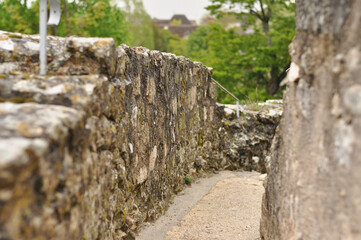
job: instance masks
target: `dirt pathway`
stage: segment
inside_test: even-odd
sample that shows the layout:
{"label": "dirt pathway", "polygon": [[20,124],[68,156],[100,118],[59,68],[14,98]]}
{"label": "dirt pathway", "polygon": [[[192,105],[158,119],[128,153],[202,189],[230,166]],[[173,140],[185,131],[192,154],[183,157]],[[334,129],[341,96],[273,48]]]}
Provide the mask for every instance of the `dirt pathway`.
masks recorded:
{"label": "dirt pathway", "polygon": [[261,213],[261,201],[264,190],[263,185],[263,180],[265,176],[255,172],[237,172],[223,171],[218,174],[205,178],[199,180],[190,187],[185,189],[182,193],[175,197],[174,202],[170,207],[164,216],[159,219],[142,230],[136,240],[142,240],[233,240],[237,239],[242,240],[252,240],[259,239],[259,225]]}

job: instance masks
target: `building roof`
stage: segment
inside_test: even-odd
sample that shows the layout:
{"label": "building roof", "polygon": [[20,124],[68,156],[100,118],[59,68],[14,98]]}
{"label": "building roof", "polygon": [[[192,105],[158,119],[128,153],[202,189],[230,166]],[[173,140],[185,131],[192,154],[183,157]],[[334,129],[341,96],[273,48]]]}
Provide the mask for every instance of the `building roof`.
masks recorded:
{"label": "building roof", "polygon": [[[181,38],[186,37],[193,31],[198,27],[195,21],[191,20],[188,19],[185,15],[181,14],[175,14],[172,18],[168,20],[162,19],[153,19],[152,22],[156,23],[158,26],[164,29],[169,29],[170,33],[178,35]],[[174,21],[181,22],[179,25],[174,25],[170,24]]]}
{"label": "building roof", "polygon": [[170,23],[171,22],[175,20],[179,21],[180,19],[181,21],[181,23],[185,25],[190,25],[192,24],[185,15],[181,14],[176,14],[170,19]]}

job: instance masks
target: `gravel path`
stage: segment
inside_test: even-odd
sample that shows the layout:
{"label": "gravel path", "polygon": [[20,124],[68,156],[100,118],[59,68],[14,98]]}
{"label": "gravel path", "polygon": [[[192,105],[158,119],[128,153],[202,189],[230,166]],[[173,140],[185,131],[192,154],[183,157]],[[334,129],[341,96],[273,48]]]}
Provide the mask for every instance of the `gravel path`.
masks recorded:
{"label": "gravel path", "polygon": [[190,187],[185,189],[182,193],[175,197],[174,202],[170,207],[164,216],[159,219],[142,230],[136,240],[232,240],[236,239],[243,240],[252,240],[259,239],[259,227],[261,212],[261,201],[264,190],[263,185],[263,180],[265,176],[255,172],[237,172],[223,171],[218,174],[205,178],[199,180]]}

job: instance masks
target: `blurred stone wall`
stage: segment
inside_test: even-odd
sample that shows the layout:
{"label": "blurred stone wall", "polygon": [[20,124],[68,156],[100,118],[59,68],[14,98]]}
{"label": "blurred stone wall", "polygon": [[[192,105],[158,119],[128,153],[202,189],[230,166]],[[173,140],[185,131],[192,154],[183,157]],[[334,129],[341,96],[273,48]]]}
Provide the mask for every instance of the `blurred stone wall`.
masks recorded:
{"label": "blurred stone wall", "polygon": [[223,151],[224,158],[221,167],[228,170],[237,170],[242,169],[248,171],[257,171],[261,173],[266,173],[270,160],[270,147],[282,114],[283,108],[282,100],[267,100],[266,102],[254,103],[249,105],[245,105],[243,110],[240,114],[239,118],[236,117],[236,105],[229,105],[217,104],[224,107],[224,114],[222,114],[222,126],[219,131],[220,138],[223,140],[224,144],[222,151]]}
{"label": "blurred stone wall", "polygon": [[263,239],[277,240],[304,239],[310,240],[331,239],[361,239],[361,89],[361,0],[344,0],[340,1],[326,0],[317,1],[311,0],[297,0],[297,35],[290,47],[293,63],[288,75],[287,90],[284,97],[284,114],[280,124],[280,133],[273,141],[271,163],[263,203],[261,229]]}
{"label": "blurred stone wall", "polygon": [[[113,39],[81,38],[74,37],[64,38],[49,37],[48,46],[49,76],[38,76],[39,37],[0,32],[0,235],[0,239],[134,239],[137,228],[144,222],[156,218],[164,212],[172,195],[183,188],[185,175],[196,174],[202,170],[218,168],[222,154],[222,144],[217,136],[220,120],[216,107],[216,86],[211,83],[211,71],[199,63],[193,63],[188,59],[139,47],[131,49],[123,44],[116,49]],[[207,162],[200,166],[194,162]]]}

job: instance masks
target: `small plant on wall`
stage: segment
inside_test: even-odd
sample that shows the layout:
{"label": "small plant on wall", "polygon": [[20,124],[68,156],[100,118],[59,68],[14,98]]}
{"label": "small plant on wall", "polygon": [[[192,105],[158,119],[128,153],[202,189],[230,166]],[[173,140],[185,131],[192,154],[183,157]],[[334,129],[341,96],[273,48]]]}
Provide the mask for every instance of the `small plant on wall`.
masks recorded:
{"label": "small plant on wall", "polygon": [[186,175],[185,178],[185,184],[190,185],[192,184],[192,178],[188,175]]}

